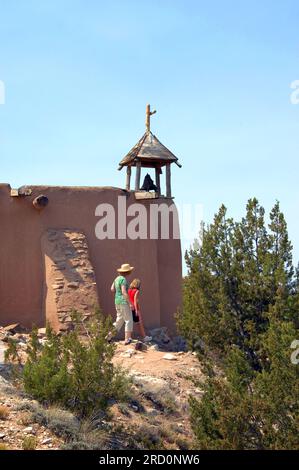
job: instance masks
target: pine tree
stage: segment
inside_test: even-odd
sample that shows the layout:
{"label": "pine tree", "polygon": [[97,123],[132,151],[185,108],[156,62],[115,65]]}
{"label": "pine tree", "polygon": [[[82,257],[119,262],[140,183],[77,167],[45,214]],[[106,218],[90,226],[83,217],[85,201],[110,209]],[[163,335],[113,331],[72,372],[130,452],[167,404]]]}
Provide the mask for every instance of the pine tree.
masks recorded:
{"label": "pine tree", "polygon": [[[292,259],[292,246],[288,238],[287,225],[277,201],[270,214],[270,222],[267,228],[265,221],[265,211],[255,198],[248,201],[245,217],[238,223],[227,217],[227,209],[222,205],[211,226],[202,228],[200,245],[186,253],[188,273],[184,281],[183,311],[178,315],[178,328],[198,354],[209,376],[205,385],[205,394],[201,402],[191,397],[191,421],[200,448],[229,449],[261,449],[299,448],[298,432],[299,370],[290,360],[290,344],[298,335],[299,290],[298,271],[294,271]],[[222,370],[219,375],[211,365],[211,357],[217,358]]]}

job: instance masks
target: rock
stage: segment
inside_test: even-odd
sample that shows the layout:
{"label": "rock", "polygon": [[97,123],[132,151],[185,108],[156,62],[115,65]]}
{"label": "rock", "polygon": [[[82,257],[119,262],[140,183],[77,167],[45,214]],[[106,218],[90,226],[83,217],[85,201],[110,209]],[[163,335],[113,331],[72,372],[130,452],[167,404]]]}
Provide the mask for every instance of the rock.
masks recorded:
{"label": "rock", "polygon": [[2,433],[0,433],[0,439],[4,439],[6,436],[6,434]]}
{"label": "rock", "polygon": [[156,344],[154,344],[149,347],[150,350],[154,350],[159,351],[159,346]]}
{"label": "rock", "polygon": [[173,343],[173,350],[179,352],[186,352],[187,350],[187,344],[185,339],[181,336],[175,336],[172,341]]}
{"label": "rock", "polygon": [[149,408],[147,411],[147,414],[151,416],[155,416],[159,415],[159,411],[153,408]]}
{"label": "rock", "polygon": [[128,349],[124,352],[119,355],[122,357],[129,357],[129,358],[133,356],[135,354],[136,354],[135,350],[130,348],[131,349]]}
{"label": "rock", "polygon": [[46,438],[42,440],[41,444],[44,445],[50,444],[52,443],[52,439],[50,438]]}
{"label": "rock", "polygon": [[135,345],[135,350],[138,351],[146,351],[147,349],[147,345],[141,342],[142,341],[137,341],[137,343]]}
{"label": "rock", "polygon": [[60,326],[59,329],[60,332],[66,332],[70,331],[74,329],[74,325],[71,323],[67,323],[65,324]]}
{"label": "rock", "polygon": [[173,361],[177,360],[177,357],[172,354],[168,353],[164,355],[163,358],[163,359]]}
{"label": "rock", "polygon": [[1,335],[1,340],[4,342],[8,342],[10,337],[12,336],[10,332],[5,332],[5,334],[3,335]]}
{"label": "rock", "polygon": [[31,434],[35,434],[35,432],[32,426],[29,426],[24,429],[23,430],[24,433]]}
{"label": "rock", "polygon": [[12,334],[21,333],[27,330],[24,327],[18,323],[14,323],[16,324],[11,324],[4,327],[3,330]]}
{"label": "rock", "polygon": [[39,328],[38,331],[38,336],[39,338],[45,336],[46,334],[46,328]]}
{"label": "rock", "polygon": [[4,342],[3,344],[0,340],[0,363],[4,363],[5,352],[6,348],[4,344]]}
{"label": "rock", "polygon": [[9,383],[8,380],[7,380],[3,377],[0,375],[0,385],[3,385],[8,387],[12,389],[12,388]]}
{"label": "rock", "polygon": [[42,339],[38,339],[39,344],[41,344],[43,346],[48,343],[48,340],[45,338],[40,338]]}
{"label": "rock", "polygon": [[67,322],[67,323],[72,321],[71,315],[70,317],[69,315],[63,318],[64,323],[65,322]]}
{"label": "rock", "polygon": [[171,341],[166,327],[160,327],[162,328],[158,328],[151,330],[150,331],[150,336],[152,336],[152,340],[160,345],[160,344],[163,345],[167,344]]}
{"label": "rock", "polygon": [[28,336],[25,336],[27,335],[16,333],[18,334],[13,335],[16,337],[14,338],[15,340],[16,338],[17,342],[22,342],[24,343],[25,341],[25,344],[28,340]]}
{"label": "rock", "polygon": [[78,288],[79,286],[79,282],[69,282],[67,285],[67,287],[74,288]]}
{"label": "rock", "polygon": [[151,390],[156,391],[165,390],[165,388],[168,388],[168,382],[165,380],[157,377],[151,376],[147,376],[137,372],[138,371],[131,371],[129,375],[131,376],[135,385],[139,385],[148,389],[146,390]]}
{"label": "rock", "polygon": [[57,256],[59,257],[54,257],[54,259],[55,263],[59,264],[60,263],[64,263],[66,261],[65,257]]}
{"label": "rock", "polygon": [[62,289],[63,287],[63,285],[61,284],[53,284],[52,287],[53,291],[54,290]]}

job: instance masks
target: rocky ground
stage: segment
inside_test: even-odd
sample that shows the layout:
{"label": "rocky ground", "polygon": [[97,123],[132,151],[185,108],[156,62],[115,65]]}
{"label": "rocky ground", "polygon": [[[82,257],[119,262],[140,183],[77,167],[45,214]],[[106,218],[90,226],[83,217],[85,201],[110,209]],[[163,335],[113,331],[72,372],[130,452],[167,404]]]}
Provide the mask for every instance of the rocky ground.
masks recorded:
{"label": "rocky ground", "polygon": [[[122,341],[117,341],[114,362],[127,370],[133,381],[132,401],[125,403],[115,403],[110,407],[109,418],[103,418],[100,426],[102,443],[109,436],[114,442],[113,447],[118,449],[117,436],[122,436],[119,441],[119,447],[131,449],[132,439],[138,441],[138,446],[145,449],[152,448],[187,449],[193,447],[193,437],[190,427],[188,409],[188,398],[190,394],[199,398],[202,394],[201,384],[204,379],[198,359],[193,353],[184,351],[184,346],[178,339],[172,340],[168,337],[166,328],[153,331],[154,341],[146,345],[139,343],[140,350],[136,349],[137,340],[126,347]],[[71,431],[61,432],[62,416],[67,429],[77,426],[75,417],[69,413],[54,408],[49,410],[42,408],[40,404],[26,396],[12,384],[12,379],[9,373],[8,366],[3,364],[3,353],[6,347],[5,338],[7,333],[2,329],[0,333],[0,448],[17,449],[27,448],[44,449],[59,449],[66,445]],[[80,427],[80,440],[91,441],[90,424],[85,422],[83,432]],[[13,335],[19,341],[21,350],[26,342],[27,334],[13,331]],[[125,435],[131,436],[126,443]],[[95,434],[92,438],[94,447]],[[81,443],[78,447],[83,448]]]}

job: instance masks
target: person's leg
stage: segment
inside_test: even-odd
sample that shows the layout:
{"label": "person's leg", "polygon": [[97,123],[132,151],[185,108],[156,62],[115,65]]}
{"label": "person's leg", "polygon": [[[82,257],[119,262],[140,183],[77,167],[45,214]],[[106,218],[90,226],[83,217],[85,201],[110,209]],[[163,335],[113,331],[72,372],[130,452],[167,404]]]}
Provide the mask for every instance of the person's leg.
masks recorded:
{"label": "person's leg", "polygon": [[146,335],[144,328],[144,326],[142,320],[141,320],[136,324],[138,325],[139,333],[142,338],[144,338]]}
{"label": "person's leg", "polygon": [[130,309],[132,310],[133,326],[133,333],[135,329],[135,325],[138,326],[138,317],[136,313],[135,309]]}
{"label": "person's leg", "polygon": [[[116,312],[117,314],[115,322],[113,324],[114,327],[117,332],[121,329],[124,323],[124,320],[121,308],[120,309],[121,305],[115,305],[116,309]],[[109,342],[113,337],[113,334],[111,330],[106,337],[106,338]]]}
{"label": "person's leg", "polygon": [[151,336],[147,336],[144,328],[142,316],[140,312],[139,311],[138,317],[139,315],[139,323],[137,324],[139,329],[140,334],[144,341],[148,342],[152,340],[152,338]]}
{"label": "person's leg", "polygon": [[117,315],[116,320],[113,324],[115,328],[117,331],[118,332],[120,331],[123,325],[125,320],[124,317],[123,312],[122,305],[116,305],[116,309]]}
{"label": "person's leg", "polygon": [[138,313],[139,322],[137,323],[139,331],[140,334],[143,339],[146,335],[144,328],[142,316],[141,312]]}
{"label": "person's leg", "polygon": [[132,312],[130,306],[127,304],[125,304],[121,306],[122,308],[123,317],[125,322],[125,341],[126,343],[130,341],[132,337],[133,325],[133,321]]}
{"label": "person's leg", "polygon": [[132,338],[132,332],[127,332],[126,330],[125,335],[125,344],[129,344],[131,342]]}

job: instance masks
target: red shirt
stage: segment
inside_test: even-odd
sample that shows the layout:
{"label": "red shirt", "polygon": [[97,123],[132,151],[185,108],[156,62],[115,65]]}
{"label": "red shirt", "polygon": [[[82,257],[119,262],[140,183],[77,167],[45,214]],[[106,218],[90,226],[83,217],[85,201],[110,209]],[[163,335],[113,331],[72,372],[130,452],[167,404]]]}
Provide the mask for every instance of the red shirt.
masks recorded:
{"label": "red shirt", "polygon": [[136,293],[139,290],[136,288],[132,288],[134,289],[129,288],[128,290],[128,294],[131,305],[131,307],[135,309],[135,306],[134,301]]}

